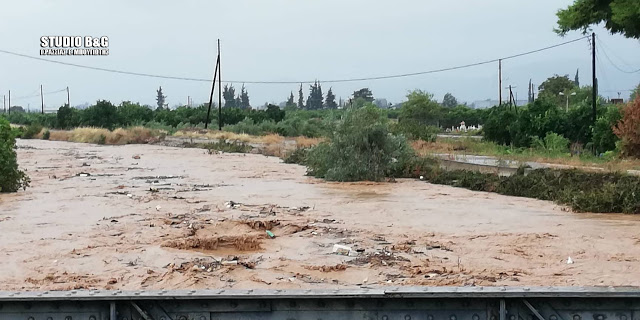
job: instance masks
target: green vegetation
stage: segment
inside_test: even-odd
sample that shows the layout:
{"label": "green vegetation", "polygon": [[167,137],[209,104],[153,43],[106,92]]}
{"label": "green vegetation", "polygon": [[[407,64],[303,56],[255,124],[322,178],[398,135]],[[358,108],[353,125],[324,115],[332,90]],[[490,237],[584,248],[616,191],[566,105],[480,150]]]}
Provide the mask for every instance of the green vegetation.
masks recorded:
{"label": "green vegetation", "polygon": [[29,186],[30,180],[24,172],[18,169],[17,159],[15,149],[15,131],[11,129],[9,122],[0,117],[0,192],[15,192],[22,188],[25,189]]}
{"label": "green vegetation", "polygon": [[640,3],[636,0],[575,0],[575,2],[566,9],[558,11],[558,26],[555,31],[560,35],[564,35],[573,30],[579,30],[585,33],[589,30],[590,26],[604,22],[604,26],[612,33],[620,33],[626,37],[640,39]]}
{"label": "green vegetation", "polygon": [[479,191],[495,192],[504,195],[526,197],[554,201],[560,204],[570,206],[574,211],[581,212],[614,213],[640,213],[640,184],[640,177],[617,173],[596,173],[577,170],[566,170],[538,169],[525,174],[523,169],[520,173],[507,177],[503,177],[492,174],[460,170],[452,171],[436,171],[425,179],[433,183],[449,185]]}
{"label": "green vegetation", "polygon": [[399,171],[413,155],[413,151],[403,136],[396,136],[390,133],[388,120],[380,109],[371,106],[348,110],[344,115],[343,119],[337,125],[335,132],[329,137],[329,141],[321,143],[310,150],[304,162],[307,166],[309,175],[332,181],[379,181]]}
{"label": "green vegetation", "polygon": [[184,147],[191,148],[195,148],[206,149],[210,154],[216,151],[231,153],[246,153],[250,152],[253,148],[249,145],[245,143],[237,141],[216,141],[218,142],[206,143],[188,143],[184,145]]}

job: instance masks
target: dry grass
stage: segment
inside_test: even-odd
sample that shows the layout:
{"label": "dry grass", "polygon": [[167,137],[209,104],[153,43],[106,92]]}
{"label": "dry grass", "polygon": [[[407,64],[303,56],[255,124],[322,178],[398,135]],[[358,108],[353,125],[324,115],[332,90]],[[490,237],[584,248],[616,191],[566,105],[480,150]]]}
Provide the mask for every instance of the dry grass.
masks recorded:
{"label": "dry grass", "polygon": [[300,136],[295,138],[296,143],[296,147],[301,148],[306,148],[314,146],[318,144],[324,140],[325,139],[319,138],[309,138],[304,136]]}
{"label": "dry grass", "polygon": [[214,130],[207,130],[202,129],[198,130],[179,130],[172,135],[176,137],[191,138],[196,138],[218,140],[227,140],[243,142],[252,142],[256,137],[251,136],[247,134],[238,134],[230,132]]}
{"label": "dry grass", "polygon": [[69,131],[51,131],[49,140],[58,141],[65,141],[87,143],[115,145],[130,144],[142,144],[160,140],[164,138],[165,132],[158,130],[148,129],[143,127],[121,128],[111,131],[102,128],[86,127],[82,127]]}
{"label": "dry grass", "polygon": [[284,141],[284,137],[281,136],[276,134],[268,134],[268,135],[256,137],[255,138],[252,142],[256,142],[263,143],[268,145],[275,144],[280,144]]}

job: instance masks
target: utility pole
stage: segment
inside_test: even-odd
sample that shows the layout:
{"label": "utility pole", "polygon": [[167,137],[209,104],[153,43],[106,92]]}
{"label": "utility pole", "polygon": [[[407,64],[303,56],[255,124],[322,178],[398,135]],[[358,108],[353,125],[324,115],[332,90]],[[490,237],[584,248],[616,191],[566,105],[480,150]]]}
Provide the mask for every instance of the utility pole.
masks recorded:
{"label": "utility pole", "polygon": [[502,105],[502,59],[499,59],[499,105]]}
{"label": "utility pole", "polygon": [[216,64],[214,74],[212,85],[208,109],[205,124],[205,130],[206,128],[207,130],[210,117],[210,115],[212,104],[214,93],[216,81],[216,78],[218,74],[219,66],[219,55],[216,60]]}
{"label": "utility pole", "polygon": [[597,101],[597,96],[598,86],[596,74],[596,36],[595,31],[592,35],[592,109],[593,107],[592,114],[592,119],[594,128],[596,123]]}
{"label": "utility pole", "polygon": [[70,107],[70,97],[69,88],[67,85],[66,89],[67,93],[67,106]]}
{"label": "utility pole", "polygon": [[42,85],[40,85],[40,89],[41,103],[41,113],[44,114],[44,107],[43,94]]}
{"label": "utility pole", "polygon": [[221,76],[221,62],[220,43],[220,39],[218,39],[218,71],[219,91],[218,100],[219,104],[218,105],[218,121],[219,129],[221,132],[222,128],[222,116],[221,111],[222,101],[222,97]]}
{"label": "utility pole", "polygon": [[9,89],[8,94],[8,113],[10,116],[11,106],[11,92]]}

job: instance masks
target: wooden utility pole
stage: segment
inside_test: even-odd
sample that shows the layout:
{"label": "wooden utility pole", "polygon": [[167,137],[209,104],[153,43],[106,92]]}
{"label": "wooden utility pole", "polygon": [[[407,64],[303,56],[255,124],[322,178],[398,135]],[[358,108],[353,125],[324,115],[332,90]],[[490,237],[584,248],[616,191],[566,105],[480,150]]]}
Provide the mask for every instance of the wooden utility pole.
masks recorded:
{"label": "wooden utility pole", "polygon": [[597,101],[597,96],[598,86],[596,74],[596,34],[592,32],[592,110],[592,121],[594,128],[596,123]]}
{"label": "wooden utility pole", "polygon": [[40,89],[41,103],[41,113],[44,114],[44,105],[43,94],[42,85],[40,85]]}
{"label": "wooden utility pole", "polygon": [[221,112],[222,102],[222,97],[221,76],[221,62],[220,43],[220,39],[218,39],[218,85],[219,89],[218,102],[219,102],[218,107],[218,121],[219,129],[221,132],[222,128],[222,116]]}
{"label": "wooden utility pole", "polygon": [[219,56],[216,61],[216,63],[213,80],[208,109],[205,124],[205,130],[206,128],[207,130],[210,117],[210,115],[212,104],[214,93],[216,81],[216,78],[218,74],[219,66]]}
{"label": "wooden utility pole", "polygon": [[70,97],[69,88],[67,85],[66,89],[67,93],[67,106],[70,107]]}
{"label": "wooden utility pole", "polygon": [[499,59],[499,105],[502,105],[502,59]]}
{"label": "wooden utility pole", "polygon": [[10,116],[11,106],[11,92],[9,89],[8,94],[8,113]]}

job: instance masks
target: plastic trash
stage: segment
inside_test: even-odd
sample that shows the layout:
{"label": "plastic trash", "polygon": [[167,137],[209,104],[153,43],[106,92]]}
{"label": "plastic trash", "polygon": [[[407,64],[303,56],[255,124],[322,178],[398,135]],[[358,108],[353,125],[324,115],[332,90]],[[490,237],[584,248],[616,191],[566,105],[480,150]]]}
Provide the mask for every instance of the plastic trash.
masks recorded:
{"label": "plastic trash", "polygon": [[567,262],[567,264],[573,264],[574,262],[571,257],[568,257]]}
{"label": "plastic trash", "polygon": [[271,238],[273,238],[271,239],[275,238],[275,236],[271,231],[267,230],[266,231],[267,235]]}
{"label": "plastic trash", "polygon": [[337,254],[342,255],[349,256],[352,251],[352,249],[350,247],[342,245],[336,244],[333,247],[333,248],[332,252]]}

